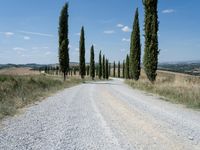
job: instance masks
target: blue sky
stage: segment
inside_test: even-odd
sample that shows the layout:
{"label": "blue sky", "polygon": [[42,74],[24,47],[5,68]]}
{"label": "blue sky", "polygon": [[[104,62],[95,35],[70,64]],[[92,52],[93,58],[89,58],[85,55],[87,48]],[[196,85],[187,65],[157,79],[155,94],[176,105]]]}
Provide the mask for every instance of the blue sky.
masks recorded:
{"label": "blue sky", "polygon": [[[26,63],[39,63],[41,64],[58,63],[58,22],[61,9],[66,0],[16,0],[1,0],[0,5],[0,64],[13,63],[19,64]],[[122,61],[129,52],[130,38],[130,32],[132,27],[134,14],[136,7],[139,7],[140,22],[142,51],[143,51],[144,40],[143,36],[143,20],[144,22],[143,6],[141,0],[69,0],[69,22],[70,54],[70,61],[78,61],[79,57],[78,49],[79,45],[79,34],[82,24],[85,28],[86,42],[86,60],[89,61],[89,51],[92,44],[94,44],[95,48],[96,60],[100,49],[111,61]],[[200,60],[200,30],[199,26],[200,22],[199,16],[200,0],[195,0],[191,1],[185,0],[178,1],[172,0],[159,0],[158,8],[160,25],[159,32],[159,47],[161,51],[159,58],[159,62],[181,61],[192,60]]]}

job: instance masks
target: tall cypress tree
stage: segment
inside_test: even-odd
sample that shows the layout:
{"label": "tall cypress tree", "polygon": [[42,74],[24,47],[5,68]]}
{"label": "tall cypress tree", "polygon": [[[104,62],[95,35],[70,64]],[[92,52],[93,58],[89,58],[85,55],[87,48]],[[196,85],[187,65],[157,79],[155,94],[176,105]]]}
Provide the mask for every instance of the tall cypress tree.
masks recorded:
{"label": "tall cypress tree", "polygon": [[86,74],[86,72],[85,67],[86,69],[85,64],[85,42],[84,31],[84,27],[82,27],[81,30],[80,40],[79,44],[80,56],[80,65],[79,63],[80,67],[79,65],[80,69],[80,73],[82,80]]}
{"label": "tall cypress tree", "polygon": [[144,27],[145,35],[145,45],[143,63],[145,72],[148,78],[151,82],[154,82],[156,79],[157,74],[156,71],[157,71],[158,57],[159,52],[158,47],[158,38],[157,34],[159,26],[158,23],[158,12],[157,10],[158,0],[143,0],[143,3],[145,11],[145,23]]}
{"label": "tall cypress tree", "polygon": [[102,66],[103,78],[104,80],[106,77],[106,71],[105,73],[106,70],[105,65],[106,67],[105,62],[105,55],[103,55],[103,65]]}
{"label": "tall cypress tree", "polygon": [[98,71],[99,71],[98,74],[100,80],[102,77],[102,59],[101,52],[100,50],[99,56],[99,60]]}
{"label": "tall cypress tree", "polygon": [[123,61],[123,71],[122,69],[123,78],[125,78],[125,61]]}
{"label": "tall cypress tree", "polygon": [[95,74],[95,66],[94,53],[94,46],[92,45],[90,53],[90,75],[92,79],[93,80],[94,80]]}
{"label": "tall cypress tree", "polygon": [[120,64],[120,60],[118,63],[118,78],[120,78],[120,68],[121,70]]}
{"label": "tall cypress tree", "polygon": [[126,60],[125,73],[126,80],[127,79],[131,78],[130,77],[129,68],[130,67],[129,64],[129,56],[127,54]]}
{"label": "tall cypress tree", "polygon": [[115,69],[116,67],[115,62],[114,60],[113,69],[113,77],[115,77]]}
{"label": "tall cypress tree", "polygon": [[59,32],[58,30],[59,36],[59,59],[60,69],[62,72],[64,76],[64,80],[66,80],[66,74],[68,73],[69,69],[69,47],[68,30],[68,3],[66,3],[63,8],[62,7],[61,14],[59,20]]}
{"label": "tall cypress tree", "polygon": [[141,50],[140,35],[139,18],[138,8],[137,7],[135,14],[135,16],[133,26],[133,30],[131,36],[130,54],[129,62],[130,64],[130,77],[136,80],[138,80],[139,79],[141,67],[140,68]]}

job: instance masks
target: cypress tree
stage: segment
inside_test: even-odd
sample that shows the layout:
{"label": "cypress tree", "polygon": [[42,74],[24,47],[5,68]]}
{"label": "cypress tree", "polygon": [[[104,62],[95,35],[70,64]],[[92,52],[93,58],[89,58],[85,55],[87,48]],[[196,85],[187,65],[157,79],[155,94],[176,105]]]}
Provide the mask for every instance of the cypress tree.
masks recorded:
{"label": "cypress tree", "polygon": [[113,69],[113,77],[115,77],[115,69],[116,67],[115,62],[114,60]]}
{"label": "cypress tree", "polygon": [[156,71],[157,71],[158,57],[159,52],[158,47],[158,38],[157,34],[159,26],[158,23],[158,14],[157,10],[158,0],[143,0],[143,3],[145,11],[145,22],[144,26],[145,36],[145,43],[144,54],[143,63],[145,72],[148,78],[151,82],[154,82],[156,79],[157,74]]}
{"label": "cypress tree", "polygon": [[99,57],[99,64],[98,69],[99,73],[98,74],[100,80],[102,77],[102,61],[101,52],[100,50]]}
{"label": "cypress tree", "polygon": [[84,27],[82,27],[81,30],[80,40],[79,44],[80,56],[80,65],[79,63],[80,67],[79,65],[80,69],[80,73],[82,80],[86,74],[86,72],[85,67],[86,69],[85,64],[85,42],[84,31]]}
{"label": "cypress tree", "polygon": [[123,78],[125,78],[125,61],[123,61],[123,71],[122,69]]}
{"label": "cypress tree", "polygon": [[106,60],[106,79],[110,78],[109,77],[109,63],[107,58]]}
{"label": "cypress tree", "polygon": [[95,66],[94,53],[94,46],[92,45],[90,53],[90,75],[92,79],[93,80],[94,80],[95,74]]}
{"label": "cypress tree", "polygon": [[111,74],[111,64],[109,62],[109,78]]}
{"label": "cypress tree", "polygon": [[136,80],[138,80],[139,79],[141,67],[140,68],[141,50],[140,35],[139,18],[138,8],[137,7],[135,14],[135,16],[133,26],[133,30],[131,36],[130,54],[129,62],[130,64],[130,77]]}
{"label": "cypress tree", "polygon": [[106,69],[105,60],[105,56],[103,54],[103,65],[102,66],[103,78],[104,80],[106,77]]}
{"label": "cypress tree", "polygon": [[121,70],[120,65],[120,60],[118,63],[118,78],[120,78],[120,68]]}
{"label": "cypress tree", "polygon": [[130,78],[129,73],[130,75],[129,70],[129,56],[127,54],[126,60],[125,73],[126,80],[127,79],[129,79]]}
{"label": "cypress tree", "polygon": [[90,74],[90,66],[88,65],[86,67],[86,71],[88,77]]}
{"label": "cypress tree", "polygon": [[59,61],[60,69],[62,72],[64,76],[64,80],[66,80],[66,74],[68,73],[69,69],[69,47],[68,30],[68,3],[66,3],[62,9],[61,12],[59,20],[59,32],[58,30],[59,36]]}

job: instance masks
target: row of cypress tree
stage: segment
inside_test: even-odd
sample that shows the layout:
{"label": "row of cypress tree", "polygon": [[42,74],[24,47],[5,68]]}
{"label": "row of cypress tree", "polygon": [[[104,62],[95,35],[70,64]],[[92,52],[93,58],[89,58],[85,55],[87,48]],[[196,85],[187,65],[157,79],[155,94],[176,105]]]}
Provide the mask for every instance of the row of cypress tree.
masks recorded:
{"label": "row of cypress tree", "polygon": [[[157,34],[158,30],[158,15],[157,8],[158,0],[143,0],[143,3],[145,11],[144,29],[145,33],[145,44],[143,62],[144,70],[146,74],[148,79],[153,83],[156,79],[156,73],[158,61],[158,56],[159,52],[158,47],[158,38]],[[141,48],[140,33],[139,18],[138,7],[135,12],[134,22],[133,25],[133,29],[131,35],[130,51],[130,55],[127,55],[126,59],[127,60],[123,62],[123,78],[138,80],[140,76],[141,68]],[[113,75],[115,78],[115,69],[116,65],[114,61],[113,68]],[[118,65],[118,77],[120,77],[120,62]]]}
{"label": "row of cypress tree", "polygon": [[[143,60],[144,70],[149,80],[152,82],[156,80],[156,73],[158,61],[158,56],[159,52],[158,47],[158,39],[157,35],[158,29],[158,17],[157,6],[158,0],[143,0],[143,3],[145,11],[144,32],[145,30],[145,42],[144,55]],[[126,59],[123,63],[123,69],[122,73],[124,78],[138,80],[140,76],[141,66],[141,47],[140,36],[139,15],[137,7],[135,14],[132,33],[131,32],[130,55],[127,55]],[[68,3],[66,3],[62,9],[59,21],[59,57],[60,69],[64,75],[64,80],[66,79],[66,75],[69,70],[69,54],[68,23]],[[79,61],[80,61],[79,68],[79,73],[82,79],[86,75],[85,56],[85,44],[84,27],[82,27],[81,32],[79,44],[79,50],[80,54]],[[106,59],[104,54],[102,59],[101,50],[99,54],[99,59],[98,70],[97,72],[100,79],[102,78],[107,79],[110,74],[110,69],[108,59]],[[92,46],[90,52],[91,52],[90,63],[90,75],[94,80],[95,75],[95,71],[96,65],[95,67],[94,52],[94,46]],[[113,76],[116,77],[116,69],[115,71],[116,65],[114,61],[113,68]],[[120,66],[120,62],[118,62],[118,77],[120,77]]]}
{"label": "row of cypress tree", "polygon": [[[97,74],[98,72],[99,79],[103,78],[104,79],[108,79],[110,74],[109,68],[109,63],[108,59],[105,58],[105,56],[104,54],[102,59],[101,52],[100,53],[99,60],[98,71],[96,71],[95,58],[94,51],[94,47],[92,44],[90,51],[90,64],[86,69],[85,56],[85,38],[84,27],[81,28],[81,29],[79,45],[79,74],[83,80],[87,72],[87,76],[89,73],[92,79],[96,78],[95,77],[95,70]],[[68,16],[69,18],[68,12],[68,8],[69,6],[67,2],[62,9],[61,12],[61,14],[59,20],[59,59],[60,69],[62,72],[64,76],[64,80],[66,80],[66,76],[68,73],[70,69],[69,62],[69,48],[68,29]]]}

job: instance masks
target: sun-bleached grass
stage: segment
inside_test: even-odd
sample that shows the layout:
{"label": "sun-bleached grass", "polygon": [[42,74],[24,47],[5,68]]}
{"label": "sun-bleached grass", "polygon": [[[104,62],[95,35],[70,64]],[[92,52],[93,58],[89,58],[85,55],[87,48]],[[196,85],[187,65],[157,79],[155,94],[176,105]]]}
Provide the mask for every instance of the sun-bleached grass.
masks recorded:
{"label": "sun-bleached grass", "polygon": [[188,106],[189,107],[200,108],[200,77],[182,74],[163,71],[158,71],[157,81],[153,84],[149,82],[143,70],[141,74],[139,81],[130,80],[126,80],[125,82],[132,87],[152,93],[160,95],[165,97],[164,99],[171,102],[184,104]]}

